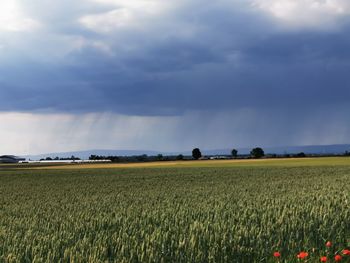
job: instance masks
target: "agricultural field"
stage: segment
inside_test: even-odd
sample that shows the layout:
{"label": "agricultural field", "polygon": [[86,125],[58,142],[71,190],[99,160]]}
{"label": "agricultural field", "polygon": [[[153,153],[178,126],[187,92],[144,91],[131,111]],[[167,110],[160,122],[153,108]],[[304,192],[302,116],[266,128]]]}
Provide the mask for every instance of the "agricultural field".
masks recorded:
{"label": "agricultural field", "polygon": [[[239,262],[320,262],[320,256],[328,256],[328,262],[334,262],[334,255],[342,255],[342,262],[350,262],[350,256],[343,255],[341,251],[350,247],[350,158],[320,158],[310,159],[244,161],[219,161],[159,163],[142,165],[107,165],[32,166],[0,166],[0,262]],[[310,254],[304,260],[296,258],[302,250]],[[325,247],[326,241],[332,241],[332,246]],[[282,255],[277,258],[272,255],[277,251]]]}

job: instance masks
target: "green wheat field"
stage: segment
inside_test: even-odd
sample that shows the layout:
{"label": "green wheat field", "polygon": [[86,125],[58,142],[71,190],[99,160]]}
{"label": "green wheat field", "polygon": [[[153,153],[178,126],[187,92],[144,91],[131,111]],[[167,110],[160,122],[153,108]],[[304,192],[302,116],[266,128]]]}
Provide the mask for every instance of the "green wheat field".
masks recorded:
{"label": "green wheat field", "polygon": [[[87,165],[74,166],[40,167],[4,165],[0,167],[0,262],[248,262],[298,262],[296,255],[302,250],[311,254],[307,262],[319,262],[319,257],[326,253],[324,243],[329,240],[334,244],[331,254],[350,246],[350,158],[332,158],[250,161],[181,162],[162,166],[127,166],[107,165],[97,168]],[[280,260],[273,258],[273,251],[279,251],[282,255]],[[345,257],[343,262],[350,262]]]}

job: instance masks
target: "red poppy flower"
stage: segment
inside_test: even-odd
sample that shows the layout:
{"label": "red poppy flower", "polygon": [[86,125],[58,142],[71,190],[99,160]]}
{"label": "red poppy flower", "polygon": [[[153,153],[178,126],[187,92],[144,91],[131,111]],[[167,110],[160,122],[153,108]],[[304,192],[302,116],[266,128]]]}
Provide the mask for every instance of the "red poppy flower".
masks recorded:
{"label": "red poppy flower", "polygon": [[333,244],[329,241],[327,242],[326,243],[326,247],[331,247],[332,245]]}
{"label": "red poppy flower", "polygon": [[280,252],[276,251],[277,252],[274,252],[273,256],[276,258],[282,257],[281,256]]}
{"label": "red poppy flower", "polygon": [[350,256],[350,250],[346,249],[345,248],[342,252],[343,256],[344,255]]}
{"label": "red poppy flower", "polygon": [[308,257],[309,254],[306,252],[300,252],[297,256],[297,258],[302,259],[306,259],[304,258]]}
{"label": "red poppy flower", "polygon": [[342,257],[340,255],[336,255],[334,259],[335,259],[336,262],[338,262],[342,260]]}
{"label": "red poppy flower", "polygon": [[321,262],[327,262],[327,257],[326,256],[322,256],[320,259]]}

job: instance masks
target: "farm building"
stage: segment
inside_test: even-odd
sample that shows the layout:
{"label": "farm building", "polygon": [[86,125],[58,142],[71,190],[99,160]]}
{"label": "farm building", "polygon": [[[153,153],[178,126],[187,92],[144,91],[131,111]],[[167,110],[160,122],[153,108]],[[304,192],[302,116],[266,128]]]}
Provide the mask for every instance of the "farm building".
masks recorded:
{"label": "farm building", "polygon": [[23,158],[11,155],[2,155],[4,156],[0,156],[0,163],[18,163],[22,161],[25,161],[25,158]]}

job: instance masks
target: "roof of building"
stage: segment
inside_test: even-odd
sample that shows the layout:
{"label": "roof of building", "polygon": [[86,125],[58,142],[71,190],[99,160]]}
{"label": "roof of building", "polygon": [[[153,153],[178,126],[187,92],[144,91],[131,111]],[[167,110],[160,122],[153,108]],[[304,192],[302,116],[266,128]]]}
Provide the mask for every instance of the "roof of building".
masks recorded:
{"label": "roof of building", "polygon": [[9,158],[7,159],[21,160],[25,160],[25,158],[20,157],[12,155],[2,155],[1,157],[0,155],[0,159]]}

